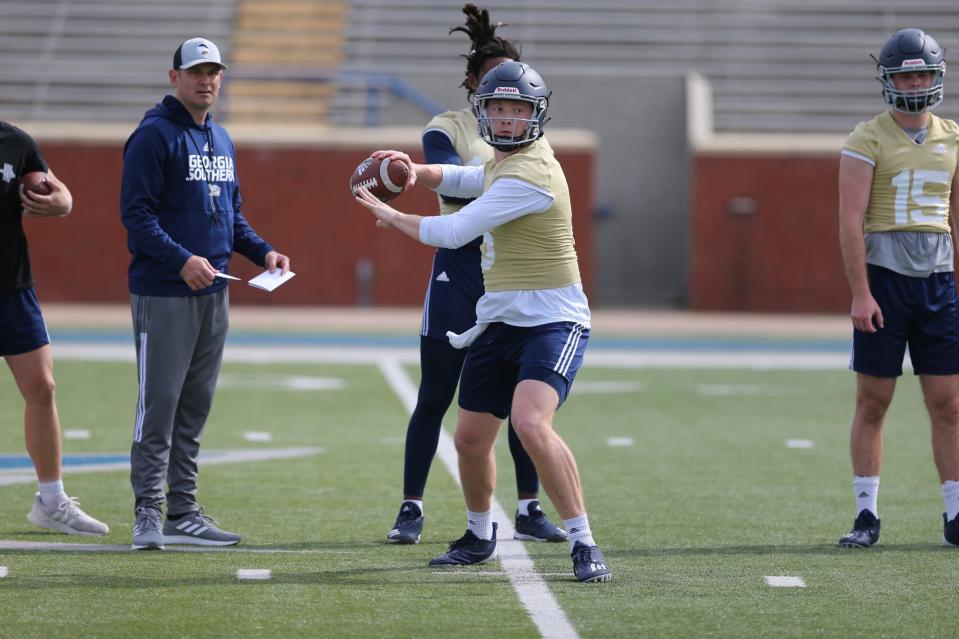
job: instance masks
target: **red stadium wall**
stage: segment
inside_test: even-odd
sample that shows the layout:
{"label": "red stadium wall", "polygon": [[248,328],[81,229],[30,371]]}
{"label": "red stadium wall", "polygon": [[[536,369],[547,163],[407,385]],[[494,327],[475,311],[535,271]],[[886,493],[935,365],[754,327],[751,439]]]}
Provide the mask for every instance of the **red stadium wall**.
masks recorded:
{"label": "red stadium wall", "polygon": [[[353,201],[346,184],[353,168],[376,146],[312,143],[301,145],[238,142],[238,167],[246,215],[258,233],[291,258],[297,278],[269,295],[238,283],[231,285],[231,301],[254,304],[303,305],[353,305],[360,301],[376,305],[421,305],[434,251],[395,232],[376,229],[372,216]],[[39,138],[40,146],[53,171],[70,186],[75,202],[74,212],[65,219],[25,219],[25,226],[39,295],[42,302],[112,303],[128,301],[126,273],[129,258],[125,230],[119,221],[119,186],[122,167],[122,142],[68,142]],[[593,266],[591,219],[593,204],[593,148],[580,145],[566,149],[554,143],[571,187],[577,246],[585,288],[592,288]],[[393,202],[403,211],[430,214],[438,209],[434,193],[418,187]],[[231,273],[247,279],[261,270],[237,254],[231,262]],[[358,284],[358,264],[365,259],[373,266],[368,288]]]}
{"label": "red stadium wall", "polygon": [[838,241],[838,145],[835,151],[801,155],[778,152],[714,152],[697,154],[694,161],[690,263],[690,308],[705,311],[806,312],[847,312],[850,302]]}

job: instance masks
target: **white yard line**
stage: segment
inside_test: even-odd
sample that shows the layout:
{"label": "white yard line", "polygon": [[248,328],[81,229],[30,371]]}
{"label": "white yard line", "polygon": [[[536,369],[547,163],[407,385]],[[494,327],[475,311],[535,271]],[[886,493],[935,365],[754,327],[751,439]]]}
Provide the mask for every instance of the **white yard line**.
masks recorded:
{"label": "white yard line", "polygon": [[[494,497],[493,504],[493,517],[499,524],[497,539],[497,549],[499,561],[517,595],[542,637],[575,639],[579,635],[549,589],[542,575],[537,572],[533,563],[521,542],[513,539],[512,519]],[[411,414],[416,405],[417,389],[397,358],[381,357],[376,364],[407,410]],[[442,462],[459,486],[457,455],[453,441],[445,429],[441,429],[437,452]]]}

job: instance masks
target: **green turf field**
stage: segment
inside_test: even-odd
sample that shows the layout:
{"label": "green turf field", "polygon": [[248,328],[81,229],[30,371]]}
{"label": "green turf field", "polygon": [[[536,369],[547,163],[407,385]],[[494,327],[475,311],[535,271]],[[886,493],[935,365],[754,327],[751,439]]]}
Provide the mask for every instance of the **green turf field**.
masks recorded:
{"label": "green turf field", "polygon": [[[941,501],[931,455],[927,422],[914,377],[904,377],[890,415],[880,505],[884,525],[881,547],[867,551],[841,550],[834,545],[854,517],[847,444],[854,377],[846,371],[648,370],[586,366],[555,424],[578,458],[592,527],[615,573],[613,582],[584,586],[572,580],[566,544],[524,544],[571,626],[569,637],[781,636],[954,636],[958,551],[941,547]],[[406,408],[376,365],[227,363],[204,441],[204,451],[309,447],[323,452],[287,459],[201,466],[200,501],[222,525],[245,536],[238,549],[224,552],[75,552],[1,549],[0,636],[196,637],[536,637],[539,633],[500,564],[436,573],[426,564],[466,527],[461,495],[450,474],[437,458],[428,484],[424,538],[418,546],[389,546],[383,540],[399,504]],[[64,454],[128,452],[136,390],[134,364],[122,362],[57,361],[58,399],[64,429],[90,430],[90,439],[64,441]],[[35,484],[0,485],[0,541],[130,544],[133,506],[125,470],[65,475],[67,490],[113,529],[105,539],[70,537],[35,530],[25,521]],[[9,372],[0,374],[0,455],[23,454],[21,405]],[[512,464],[501,436],[497,498],[508,512],[516,508]],[[806,588],[776,588],[766,585],[765,576],[799,576]],[[270,581],[239,582],[237,569],[272,569]],[[248,431],[272,433],[269,442],[246,441]],[[812,448],[787,448],[786,439],[811,440]],[[341,380],[338,388],[322,390],[329,380]],[[404,368],[415,381],[416,366]]]}

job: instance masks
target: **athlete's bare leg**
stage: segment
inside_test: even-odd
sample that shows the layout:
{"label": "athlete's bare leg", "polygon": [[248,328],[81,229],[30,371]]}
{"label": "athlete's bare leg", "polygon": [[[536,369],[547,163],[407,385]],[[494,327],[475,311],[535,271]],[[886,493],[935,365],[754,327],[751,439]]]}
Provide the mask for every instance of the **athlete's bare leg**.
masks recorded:
{"label": "athlete's bare leg", "polygon": [[554,388],[547,383],[536,380],[523,380],[518,384],[514,393],[511,415],[516,432],[535,465],[543,487],[560,515],[564,519],[570,519],[584,514],[585,510],[577,465],[571,452],[565,443],[553,429],[553,418],[559,402],[559,398]]}
{"label": "athlete's bare leg", "polygon": [[857,378],[856,405],[851,431],[850,446],[854,475],[866,477],[880,475],[883,456],[883,430],[885,416],[893,396],[897,378],[882,378],[858,373]]}
{"label": "athlete's bare leg", "polygon": [[492,498],[496,481],[496,467],[493,446],[502,420],[489,413],[481,413],[460,409],[458,423],[454,437],[454,441],[458,456],[459,470],[464,496],[468,510],[475,512],[486,512],[492,509]]}
{"label": "athlete's bare leg", "polygon": [[52,353],[49,345],[45,345],[35,350],[24,354],[4,356],[25,402],[24,419],[24,431],[27,450],[33,462],[40,482],[52,482],[60,479],[61,447],[59,418],[55,402],[55,384],[53,376],[53,366]]}
{"label": "athlete's bare leg", "polygon": [[940,483],[950,480],[959,480],[959,375],[920,375],[920,382],[924,399],[930,418],[932,430],[932,445],[935,463],[939,474]]}

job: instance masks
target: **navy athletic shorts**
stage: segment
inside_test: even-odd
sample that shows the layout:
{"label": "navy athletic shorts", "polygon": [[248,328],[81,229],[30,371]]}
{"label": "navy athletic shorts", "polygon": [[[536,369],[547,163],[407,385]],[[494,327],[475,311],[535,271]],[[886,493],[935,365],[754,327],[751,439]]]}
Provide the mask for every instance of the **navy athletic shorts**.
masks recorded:
{"label": "navy athletic shorts", "polygon": [[448,343],[446,332],[463,333],[476,323],[476,303],[484,293],[480,247],[483,238],[479,238],[458,249],[438,249],[434,255],[432,271],[426,293],[420,334]]}
{"label": "navy athletic shorts", "polygon": [[557,408],[565,401],[582,361],[589,335],[589,329],[575,322],[556,322],[533,327],[517,327],[497,322],[490,325],[470,347],[460,379],[459,406],[465,410],[492,414],[504,420],[510,412],[514,389],[520,381],[530,379],[542,381],[553,387],[559,396]]}
{"label": "navy athletic shorts", "polygon": [[24,290],[0,294],[0,356],[24,354],[37,349],[49,343],[49,336],[34,289],[32,287]]}
{"label": "navy athletic shorts", "polygon": [[959,374],[959,305],[953,272],[934,273],[925,278],[906,276],[879,266],[867,265],[870,290],[883,313],[884,327],[875,333],[867,333],[854,329],[852,358],[850,368],[857,372],[878,377],[896,377],[902,375],[902,363],[907,345],[915,374],[940,375]]}

